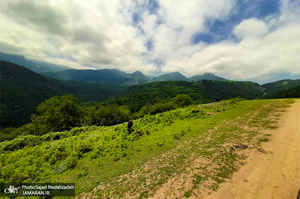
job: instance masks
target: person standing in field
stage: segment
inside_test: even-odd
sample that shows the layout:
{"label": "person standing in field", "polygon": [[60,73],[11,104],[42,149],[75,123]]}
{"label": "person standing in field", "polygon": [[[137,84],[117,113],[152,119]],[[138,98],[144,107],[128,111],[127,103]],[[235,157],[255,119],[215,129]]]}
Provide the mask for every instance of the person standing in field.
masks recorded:
{"label": "person standing in field", "polygon": [[128,128],[128,133],[131,134],[132,132],[133,121],[131,120],[129,120],[127,124]]}

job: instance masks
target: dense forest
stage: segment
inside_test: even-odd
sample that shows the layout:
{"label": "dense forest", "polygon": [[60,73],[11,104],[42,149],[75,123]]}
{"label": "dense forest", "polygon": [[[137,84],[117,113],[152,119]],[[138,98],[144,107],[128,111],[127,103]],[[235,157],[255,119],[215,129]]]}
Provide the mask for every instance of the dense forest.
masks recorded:
{"label": "dense forest", "polygon": [[113,85],[104,85],[73,81],[65,82],[40,75],[24,67],[4,61],[0,61],[0,79],[1,83],[0,88],[1,95],[0,102],[1,110],[0,108],[1,127],[16,127],[30,122],[30,115],[35,113],[36,108],[39,104],[47,99],[57,95],[73,94],[74,95],[84,102],[107,100],[109,97],[116,96],[122,92],[125,88],[121,86]]}
{"label": "dense forest", "polygon": [[154,82],[142,85],[132,86],[127,89],[126,92],[119,97],[108,100],[107,103],[112,104],[125,105],[129,105],[132,111],[137,111],[143,106],[147,104],[151,104],[162,101],[167,100],[179,94],[186,94],[190,96],[198,104],[212,102],[216,96],[220,99],[227,99],[235,97],[240,97],[250,99],[259,98],[263,94],[262,90],[259,85],[259,84],[251,82],[220,81],[202,80],[197,82],[173,81]]}

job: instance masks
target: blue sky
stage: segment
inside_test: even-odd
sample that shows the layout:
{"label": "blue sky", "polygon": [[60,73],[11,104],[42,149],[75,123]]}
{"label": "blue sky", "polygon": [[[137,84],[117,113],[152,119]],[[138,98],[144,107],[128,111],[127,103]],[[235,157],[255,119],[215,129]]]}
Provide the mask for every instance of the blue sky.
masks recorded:
{"label": "blue sky", "polygon": [[233,9],[235,11],[229,14],[228,18],[224,19],[212,20],[207,20],[206,25],[209,29],[208,33],[200,33],[195,35],[192,40],[193,43],[197,43],[201,41],[208,43],[212,43],[221,41],[227,39],[232,39],[232,31],[235,26],[240,23],[244,20],[255,17],[255,18],[262,19],[269,15],[279,14],[280,10],[280,0],[263,0],[251,1],[239,0]]}
{"label": "blue sky", "polygon": [[4,2],[0,9],[0,21],[1,25],[0,40],[0,51],[10,53],[23,55],[28,58],[68,66],[74,68],[92,68],[96,69],[111,68],[132,72],[139,70],[149,75],[158,75],[158,74],[178,71],[189,76],[211,72],[229,79],[265,82],[286,77],[298,78],[300,74],[299,60],[300,48],[300,2],[296,0],[217,0],[213,1],[199,0],[182,1],[162,0],[90,0],[89,3],[79,0],[62,1],[58,0],[41,1],[35,0],[13,0]]}

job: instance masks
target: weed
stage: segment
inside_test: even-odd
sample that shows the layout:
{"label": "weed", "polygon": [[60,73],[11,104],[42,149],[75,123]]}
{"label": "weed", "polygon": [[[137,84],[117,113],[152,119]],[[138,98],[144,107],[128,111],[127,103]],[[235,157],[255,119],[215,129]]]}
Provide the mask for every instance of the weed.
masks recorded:
{"label": "weed", "polygon": [[186,197],[190,197],[192,194],[192,190],[190,190],[184,193],[185,198]]}

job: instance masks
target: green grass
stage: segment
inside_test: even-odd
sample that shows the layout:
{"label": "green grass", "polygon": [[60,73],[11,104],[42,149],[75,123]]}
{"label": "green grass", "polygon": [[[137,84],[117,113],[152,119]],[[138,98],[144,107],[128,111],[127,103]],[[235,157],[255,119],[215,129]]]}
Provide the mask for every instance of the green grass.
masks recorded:
{"label": "green grass", "polygon": [[[134,133],[127,135],[127,129],[125,124],[108,127],[85,127],[73,129],[68,132],[52,133],[39,137],[25,137],[20,140],[7,141],[0,144],[0,163],[1,169],[0,178],[2,182],[76,182],[76,195],[90,191],[100,184],[106,189],[100,189],[92,194],[99,197],[107,197],[111,196],[123,198],[127,192],[143,199],[152,196],[158,188],[173,176],[186,172],[186,168],[193,157],[203,157],[210,161],[206,168],[199,168],[193,178],[193,187],[185,191],[185,197],[191,196],[198,185],[206,181],[212,181],[211,189],[216,191],[220,183],[231,177],[245,158],[237,153],[240,149],[233,148],[233,144],[242,144],[255,147],[270,139],[270,135],[264,135],[258,130],[275,128],[279,117],[278,113],[290,104],[293,100],[257,100],[237,102],[233,100],[198,106],[192,106],[142,118],[134,121]],[[251,127],[251,129],[244,129],[245,124]],[[210,172],[204,171],[211,166]],[[272,114],[277,116],[270,120]],[[58,139],[55,135],[59,135]]]}

